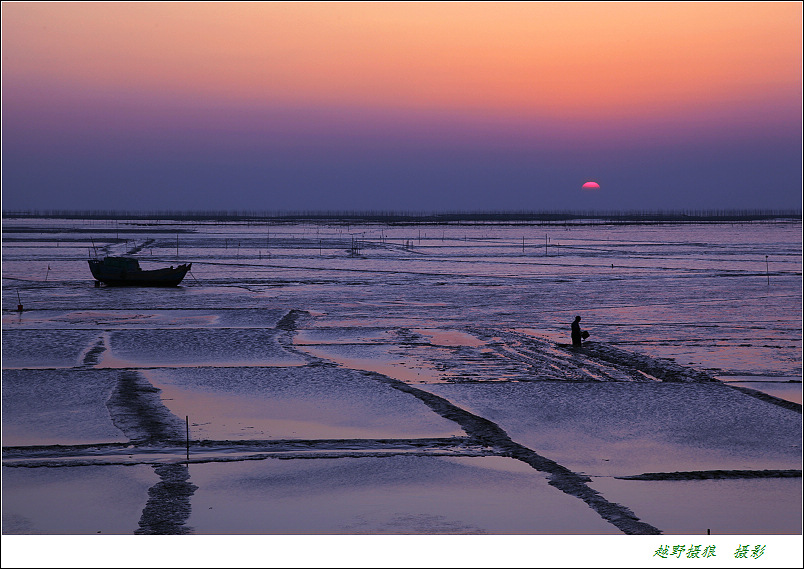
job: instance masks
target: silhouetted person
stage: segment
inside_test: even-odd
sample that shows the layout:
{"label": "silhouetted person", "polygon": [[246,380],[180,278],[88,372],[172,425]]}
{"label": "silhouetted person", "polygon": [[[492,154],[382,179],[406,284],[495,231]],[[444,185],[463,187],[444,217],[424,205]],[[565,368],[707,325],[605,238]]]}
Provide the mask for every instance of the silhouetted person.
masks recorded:
{"label": "silhouetted person", "polygon": [[580,326],[581,317],[576,315],[575,319],[571,325],[571,337],[573,346],[582,346],[582,334]]}

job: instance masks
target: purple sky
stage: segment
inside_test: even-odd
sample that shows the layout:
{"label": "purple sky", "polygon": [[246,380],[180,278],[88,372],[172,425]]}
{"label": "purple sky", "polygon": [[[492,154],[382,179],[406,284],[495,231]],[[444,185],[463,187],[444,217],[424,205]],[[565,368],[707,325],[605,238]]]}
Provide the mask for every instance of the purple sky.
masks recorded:
{"label": "purple sky", "polygon": [[[14,14],[4,4],[2,210],[55,209],[318,211],[331,210],[458,211],[501,210],[591,210],[801,208],[802,180],[801,44],[785,47],[799,67],[779,66],[775,54],[762,55],[783,73],[766,90],[729,91],[727,100],[717,91],[677,103],[647,104],[622,92],[616,106],[596,111],[594,97],[559,110],[506,103],[505,112],[491,104],[432,104],[363,99],[355,95],[327,98],[329,86],[323,79],[310,97],[270,97],[270,82],[259,87],[260,98],[225,96],[203,86],[226,81],[228,76],[213,76],[178,87],[166,80],[136,84],[139,67],[117,69],[127,84],[32,62],[55,62],[57,43],[37,54],[13,33],[44,15]],[[97,57],[111,65],[131,61],[131,55],[108,50]],[[585,191],[580,188],[588,180],[598,181],[601,190]],[[737,67],[723,72],[751,84]],[[96,41],[100,50],[103,39],[83,43],[83,58]],[[143,69],[158,62],[141,59]],[[800,37],[800,20],[793,31]]]}

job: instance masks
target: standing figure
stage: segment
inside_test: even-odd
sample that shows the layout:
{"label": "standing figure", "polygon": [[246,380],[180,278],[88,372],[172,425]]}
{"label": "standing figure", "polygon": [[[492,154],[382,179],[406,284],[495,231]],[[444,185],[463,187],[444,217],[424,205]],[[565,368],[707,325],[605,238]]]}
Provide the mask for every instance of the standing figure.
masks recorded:
{"label": "standing figure", "polygon": [[575,319],[571,325],[571,337],[573,346],[582,346],[582,332],[580,327],[580,323],[581,317],[576,315]]}

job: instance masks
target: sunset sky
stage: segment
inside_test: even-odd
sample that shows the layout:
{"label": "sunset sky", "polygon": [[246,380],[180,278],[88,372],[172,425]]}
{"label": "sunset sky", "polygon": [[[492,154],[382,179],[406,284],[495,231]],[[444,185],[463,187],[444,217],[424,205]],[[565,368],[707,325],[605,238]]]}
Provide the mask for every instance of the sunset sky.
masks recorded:
{"label": "sunset sky", "polygon": [[[460,3],[75,3],[2,2],[2,209],[250,210],[254,211],[395,210],[409,211],[694,209],[705,208],[801,208],[802,194],[802,6],[801,2],[691,3]],[[588,181],[598,182],[600,189],[581,188]]]}

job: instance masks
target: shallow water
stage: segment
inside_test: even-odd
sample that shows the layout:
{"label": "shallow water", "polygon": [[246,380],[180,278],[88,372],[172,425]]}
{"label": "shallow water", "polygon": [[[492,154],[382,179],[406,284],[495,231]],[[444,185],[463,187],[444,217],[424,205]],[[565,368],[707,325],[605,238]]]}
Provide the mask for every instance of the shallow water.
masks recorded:
{"label": "shallow water", "polygon": [[[703,502],[723,516],[707,523],[726,533],[800,533],[800,497],[786,500],[801,479],[636,482],[611,478],[651,471],[801,469],[801,414],[714,382],[700,383],[701,374],[801,403],[801,224],[793,223],[623,225],[486,223],[438,225],[279,224],[27,219],[3,222],[3,446],[17,449],[4,455],[4,517],[9,533],[69,533],[66,514],[51,515],[24,498],[35,490],[66,513],[82,500],[104,504],[103,484],[93,491],[93,480],[107,469],[113,482],[125,463],[145,474],[133,488],[131,502],[116,513],[89,508],[79,531],[203,533],[617,533],[621,531],[575,495],[547,485],[545,472],[503,453],[510,441],[591,479],[588,486],[663,532],[697,531],[701,511],[670,506],[674,497]],[[96,253],[136,255],[144,268],[192,262],[192,271],[177,289],[95,288],[85,260]],[[567,349],[569,324],[576,313],[593,336],[585,351]],[[150,495],[176,483],[183,506],[175,511]],[[173,524],[161,530],[149,512],[168,509]],[[190,434],[189,469],[164,469],[185,461],[185,434]],[[86,445],[68,449],[30,450],[36,445]],[[481,418],[498,430],[484,433]],[[28,486],[24,472],[38,473]],[[103,447],[133,441],[129,448]]]}
{"label": "shallow water", "polygon": [[506,383],[430,385],[425,388],[478,415],[494,421],[516,441],[578,472],[593,476],[626,476],[639,473],[730,469],[738,470],[791,469],[801,468],[801,416],[786,409],[771,406],[717,384],[598,382],[574,383],[558,382]]}
{"label": "shallow water", "polygon": [[46,534],[50,535],[69,534],[130,534],[137,528],[137,524],[148,497],[147,490],[159,480],[150,466],[94,466],[63,468],[3,468],[3,534]]}
{"label": "shallow water", "polygon": [[640,481],[620,480],[609,478],[595,478],[590,485],[616,501],[625,500],[636,511],[646,518],[651,520],[667,534],[706,534],[708,529],[711,535],[738,534],[770,534],[801,533],[802,529],[800,510],[788,506],[789,502],[802,502],[801,478],[753,480]]}
{"label": "shallow water", "polygon": [[217,440],[245,438],[268,439],[347,439],[358,438],[371,439],[456,436],[464,434],[455,424],[436,415],[417,400],[350,370],[294,367],[290,368],[268,368],[157,370],[147,372],[148,381],[160,389],[163,402],[175,415],[192,417],[191,427],[194,438]]}
{"label": "shallow water", "polygon": [[581,502],[551,488],[543,477],[518,461],[499,457],[462,458],[390,457],[307,461],[266,461],[225,465],[208,464],[191,467],[193,481],[202,488],[194,498],[193,514],[186,522],[199,533],[252,533],[257,528],[268,533],[470,534],[531,533],[579,533],[612,534],[619,533]]}

